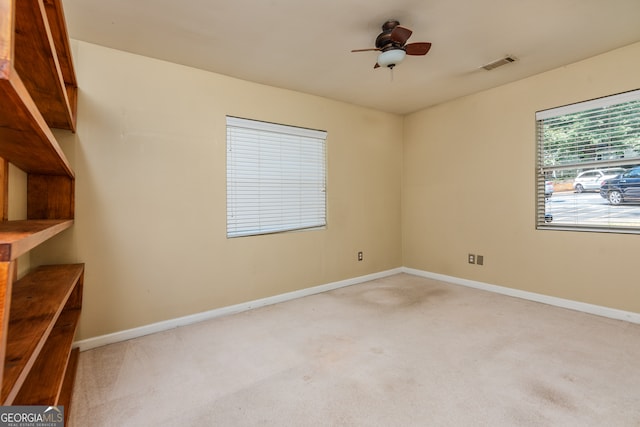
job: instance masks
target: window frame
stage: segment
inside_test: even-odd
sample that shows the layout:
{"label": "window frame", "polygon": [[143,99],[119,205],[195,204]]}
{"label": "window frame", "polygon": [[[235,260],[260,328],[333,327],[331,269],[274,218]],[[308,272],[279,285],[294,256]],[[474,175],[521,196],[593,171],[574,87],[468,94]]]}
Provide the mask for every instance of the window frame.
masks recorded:
{"label": "window frame", "polygon": [[326,131],[299,127],[231,116],[226,116],[226,205],[227,215],[226,232],[227,238],[245,237],[297,231],[324,229],[327,225],[327,162]]}
{"label": "window frame", "polygon": [[[640,223],[629,225],[616,225],[610,210],[601,223],[589,223],[586,219],[581,224],[576,213],[576,223],[549,221],[547,208],[553,199],[546,196],[544,189],[550,175],[560,173],[577,174],[594,169],[602,169],[640,166],[640,88],[625,92],[536,112],[536,217],[536,228],[542,230],[553,230],[640,234]],[[599,132],[598,136],[607,135],[610,141],[617,139],[616,144],[607,145],[600,142],[588,132],[574,136],[568,136],[566,140],[558,139],[565,149],[567,161],[555,163],[550,149],[545,149],[545,132],[555,120],[561,128],[563,120],[572,124],[584,119],[590,132]],[[632,132],[627,141],[620,138],[617,130],[605,132],[595,127],[595,122],[612,116],[619,120],[609,123],[612,127],[626,124],[625,120],[630,120]],[[613,116],[609,111],[624,108],[628,104],[630,114]],[[620,153],[612,151],[634,146]],[[604,155],[612,158],[603,159]]]}

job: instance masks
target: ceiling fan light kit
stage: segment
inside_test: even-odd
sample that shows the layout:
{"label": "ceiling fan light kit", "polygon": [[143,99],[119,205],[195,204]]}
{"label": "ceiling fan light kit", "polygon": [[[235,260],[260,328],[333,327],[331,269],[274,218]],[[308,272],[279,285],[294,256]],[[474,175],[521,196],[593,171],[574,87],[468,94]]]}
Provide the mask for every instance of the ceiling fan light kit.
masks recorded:
{"label": "ceiling fan light kit", "polygon": [[401,63],[404,59],[406,55],[405,51],[401,49],[391,50],[385,51],[380,53],[377,60],[377,64],[381,67],[385,67],[392,68],[396,65]]}
{"label": "ceiling fan light kit", "polygon": [[403,61],[406,55],[421,56],[425,55],[431,49],[431,43],[425,42],[421,42],[406,44],[413,31],[410,29],[400,26],[398,20],[389,20],[382,25],[382,32],[377,37],[375,41],[375,48],[360,49],[352,50],[352,52],[373,51],[379,51],[380,53],[374,68],[385,67],[392,69],[397,65]]}

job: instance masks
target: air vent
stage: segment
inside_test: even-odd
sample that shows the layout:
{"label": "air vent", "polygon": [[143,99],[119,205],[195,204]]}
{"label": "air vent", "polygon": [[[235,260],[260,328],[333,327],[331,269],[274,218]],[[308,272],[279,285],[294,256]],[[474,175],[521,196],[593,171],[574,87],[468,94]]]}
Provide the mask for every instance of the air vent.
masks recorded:
{"label": "air vent", "polygon": [[509,55],[481,67],[485,69],[486,70],[492,70],[499,67],[516,61],[517,59],[514,57]]}

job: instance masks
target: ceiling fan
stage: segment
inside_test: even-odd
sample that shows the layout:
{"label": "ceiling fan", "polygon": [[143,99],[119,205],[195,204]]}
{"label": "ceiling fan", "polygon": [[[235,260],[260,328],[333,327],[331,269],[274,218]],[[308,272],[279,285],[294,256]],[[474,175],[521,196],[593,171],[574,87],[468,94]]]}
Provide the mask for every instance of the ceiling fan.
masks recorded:
{"label": "ceiling fan", "polygon": [[353,50],[350,52],[376,51],[380,51],[377,61],[373,69],[385,66],[392,69],[404,59],[406,55],[412,55],[417,56],[426,55],[431,47],[431,43],[427,42],[406,43],[412,33],[410,29],[400,26],[398,20],[389,20],[382,25],[382,32],[377,37],[375,43],[376,48],[360,49]]}

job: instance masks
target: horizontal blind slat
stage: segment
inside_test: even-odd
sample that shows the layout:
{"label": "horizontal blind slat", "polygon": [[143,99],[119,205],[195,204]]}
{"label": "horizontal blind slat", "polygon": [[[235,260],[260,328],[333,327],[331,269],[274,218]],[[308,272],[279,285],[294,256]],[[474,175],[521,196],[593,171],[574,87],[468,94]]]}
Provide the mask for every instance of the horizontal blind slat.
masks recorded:
{"label": "horizontal blind slat", "polygon": [[[536,219],[538,228],[575,229],[597,231],[623,230],[627,232],[635,227],[636,232],[640,232],[640,211],[620,214],[620,209],[603,209],[607,201],[599,199],[588,205],[578,198],[568,198],[565,193],[559,201],[557,196],[545,197],[545,182],[551,180],[573,185],[576,177],[580,172],[598,169],[603,171],[590,186],[592,190],[599,191],[603,176],[611,177],[620,174],[619,170],[608,172],[608,168],[629,168],[640,165],[640,90],[621,94],[536,113],[537,130]],[[552,223],[545,223],[545,213],[553,209],[557,211]],[[603,197],[609,196],[605,188]]]}
{"label": "horizontal blind slat", "polygon": [[325,144],[326,132],[286,127],[267,123],[227,117],[227,236],[234,237],[326,226],[326,197]]}

